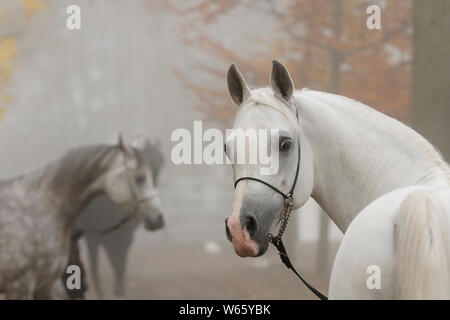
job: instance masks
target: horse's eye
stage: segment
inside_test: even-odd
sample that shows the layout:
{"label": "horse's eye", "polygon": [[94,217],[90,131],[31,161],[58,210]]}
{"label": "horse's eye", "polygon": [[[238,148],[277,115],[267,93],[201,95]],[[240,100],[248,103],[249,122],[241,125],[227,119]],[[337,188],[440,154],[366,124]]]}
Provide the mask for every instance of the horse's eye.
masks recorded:
{"label": "horse's eye", "polygon": [[146,179],[144,175],[140,175],[135,178],[136,184],[141,185],[145,183]]}
{"label": "horse's eye", "polygon": [[281,140],[280,147],[280,151],[285,152],[289,150],[292,144],[292,141],[290,140],[283,140],[282,142]]}

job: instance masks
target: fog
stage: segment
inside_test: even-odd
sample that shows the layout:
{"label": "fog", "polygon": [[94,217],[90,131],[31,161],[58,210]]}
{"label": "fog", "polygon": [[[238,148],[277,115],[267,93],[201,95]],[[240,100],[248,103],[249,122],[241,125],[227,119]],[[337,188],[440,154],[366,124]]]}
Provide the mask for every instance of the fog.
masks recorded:
{"label": "fog", "polygon": [[[230,214],[233,197],[232,169],[230,165],[174,165],[169,157],[175,142],[170,139],[174,129],[185,128],[192,132],[194,120],[205,120],[204,127],[218,127],[222,130],[232,124],[208,121],[204,113],[196,107],[196,97],[182,82],[177,75],[181,73],[191,81],[209,82],[226,94],[226,71],[233,58],[225,63],[195,46],[186,44],[186,35],[193,31],[183,25],[184,17],[168,9],[166,1],[81,0],[75,2],[81,9],[81,30],[69,30],[66,26],[66,8],[74,1],[58,0],[44,1],[45,7],[28,17],[19,1],[0,0],[3,18],[0,22],[0,38],[14,37],[16,49],[10,80],[3,90],[12,100],[5,105],[4,119],[0,123],[0,179],[10,178],[43,166],[75,147],[91,144],[116,143],[120,133],[130,142],[136,134],[159,139],[166,159],[161,178],[161,193],[167,212],[167,227],[154,233],[139,228],[130,254],[126,280],[127,298],[313,298],[285,269],[272,248],[266,256],[253,260],[236,258],[231,244],[226,240],[224,218]],[[310,203],[297,212],[288,229],[289,248],[295,261],[322,290],[326,290],[331,262],[342,235],[332,221],[326,236],[329,247],[323,258],[319,258],[318,247],[321,211]],[[273,37],[281,32],[276,17],[246,4],[231,9],[226,15],[217,17],[214,24],[199,22],[203,33],[251,60],[251,54],[258,55],[259,42],[248,39]],[[112,297],[112,273],[102,252],[100,269],[108,297]],[[202,63],[224,71],[221,80],[205,76]],[[171,1],[178,7],[185,8],[199,1]],[[95,293],[89,289],[87,298],[96,298]],[[291,52],[292,56],[302,56],[300,52]],[[265,67],[269,71],[270,59]]]}

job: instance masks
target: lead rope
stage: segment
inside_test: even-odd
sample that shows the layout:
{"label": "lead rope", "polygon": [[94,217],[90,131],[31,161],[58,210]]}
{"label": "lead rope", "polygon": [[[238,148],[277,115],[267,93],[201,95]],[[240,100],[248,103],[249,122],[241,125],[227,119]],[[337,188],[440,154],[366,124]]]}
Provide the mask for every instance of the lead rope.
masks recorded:
{"label": "lead rope", "polygon": [[281,238],[279,239],[272,237],[271,238],[269,234],[269,241],[275,246],[278,251],[278,253],[282,262],[287,268],[292,270],[299,279],[307,286],[309,290],[321,300],[328,300],[328,298],[316,289],[305,280],[296,270],[292,264],[289,258]]}
{"label": "lead rope", "polygon": [[293,194],[287,194],[289,195],[285,198],[283,212],[279,230],[277,236],[273,236],[270,232],[268,238],[269,242],[278,250],[278,254],[282,262],[287,268],[292,270],[299,279],[305,284],[307,288],[321,300],[328,300],[328,298],[316,289],[305,280],[297,271],[292,264],[287,253],[284,245],[282,241],[282,237],[287,227],[288,222],[292,211],[294,206],[293,201]]}
{"label": "lead rope", "polygon": [[295,274],[307,287],[307,288],[321,300],[328,300],[328,298],[316,289],[305,280],[297,271],[292,264],[287,253],[284,245],[282,241],[282,237],[287,227],[288,222],[292,211],[294,206],[293,202],[293,198],[292,194],[288,194],[284,202],[284,207],[282,213],[282,217],[279,230],[277,236],[273,236],[270,232],[268,238],[269,242],[278,250],[278,254],[282,262],[287,268],[292,270]]}

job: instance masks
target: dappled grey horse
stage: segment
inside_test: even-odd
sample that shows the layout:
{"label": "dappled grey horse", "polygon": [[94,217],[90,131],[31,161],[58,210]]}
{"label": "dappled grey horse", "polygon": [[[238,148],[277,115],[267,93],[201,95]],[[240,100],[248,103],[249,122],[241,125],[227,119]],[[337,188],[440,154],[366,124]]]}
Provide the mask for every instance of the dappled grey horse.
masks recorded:
{"label": "dappled grey horse", "polygon": [[8,299],[48,299],[53,297],[52,292],[63,272],[68,260],[71,233],[78,217],[87,204],[96,197],[104,194],[129,214],[144,218],[162,226],[164,222],[160,204],[159,196],[153,183],[151,170],[142,152],[127,145],[120,138],[119,145],[101,145],[82,147],[71,150],[62,158],[38,170],[0,183],[0,292],[5,292]]}
{"label": "dappled grey horse", "polygon": [[[77,222],[77,229],[85,231],[84,235],[89,253],[89,262],[93,285],[99,297],[103,299],[103,292],[98,271],[98,251],[99,247],[103,247],[111,264],[115,278],[115,296],[119,298],[124,296],[124,281],[127,256],[136,230],[140,223],[137,219],[131,219],[117,229],[107,233],[96,232],[92,230],[99,230],[103,226],[113,226],[127,214],[107,197],[99,197],[93,201],[83,212]],[[145,145],[140,147],[143,148],[143,154],[151,169],[154,185],[158,187],[159,181],[159,177],[164,161],[164,157],[161,151],[159,142],[150,142],[145,139]],[[150,220],[143,220],[144,225],[147,230],[154,230],[159,227]]]}

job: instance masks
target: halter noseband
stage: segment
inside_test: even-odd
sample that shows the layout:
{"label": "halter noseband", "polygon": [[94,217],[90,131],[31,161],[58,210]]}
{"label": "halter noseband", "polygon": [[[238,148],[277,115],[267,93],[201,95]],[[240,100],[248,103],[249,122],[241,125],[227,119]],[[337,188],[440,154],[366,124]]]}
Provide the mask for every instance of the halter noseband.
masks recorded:
{"label": "halter noseband", "polygon": [[276,237],[269,233],[269,241],[276,241],[278,245],[280,241],[285,230],[286,229],[290,214],[294,206],[293,196],[299,174],[300,163],[301,155],[301,146],[299,141],[298,144],[298,155],[296,171],[293,183],[291,188],[289,192],[285,193],[276,187],[269,183],[263,180],[253,177],[245,176],[240,178],[235,181],[234,187],[236,188],[238,183],[243,180],[249,180],[256,181],[263,184],[272,189],[278,193],[282,196],[284,200],[284,204],[281,217],[280,226],[278,233]]}

